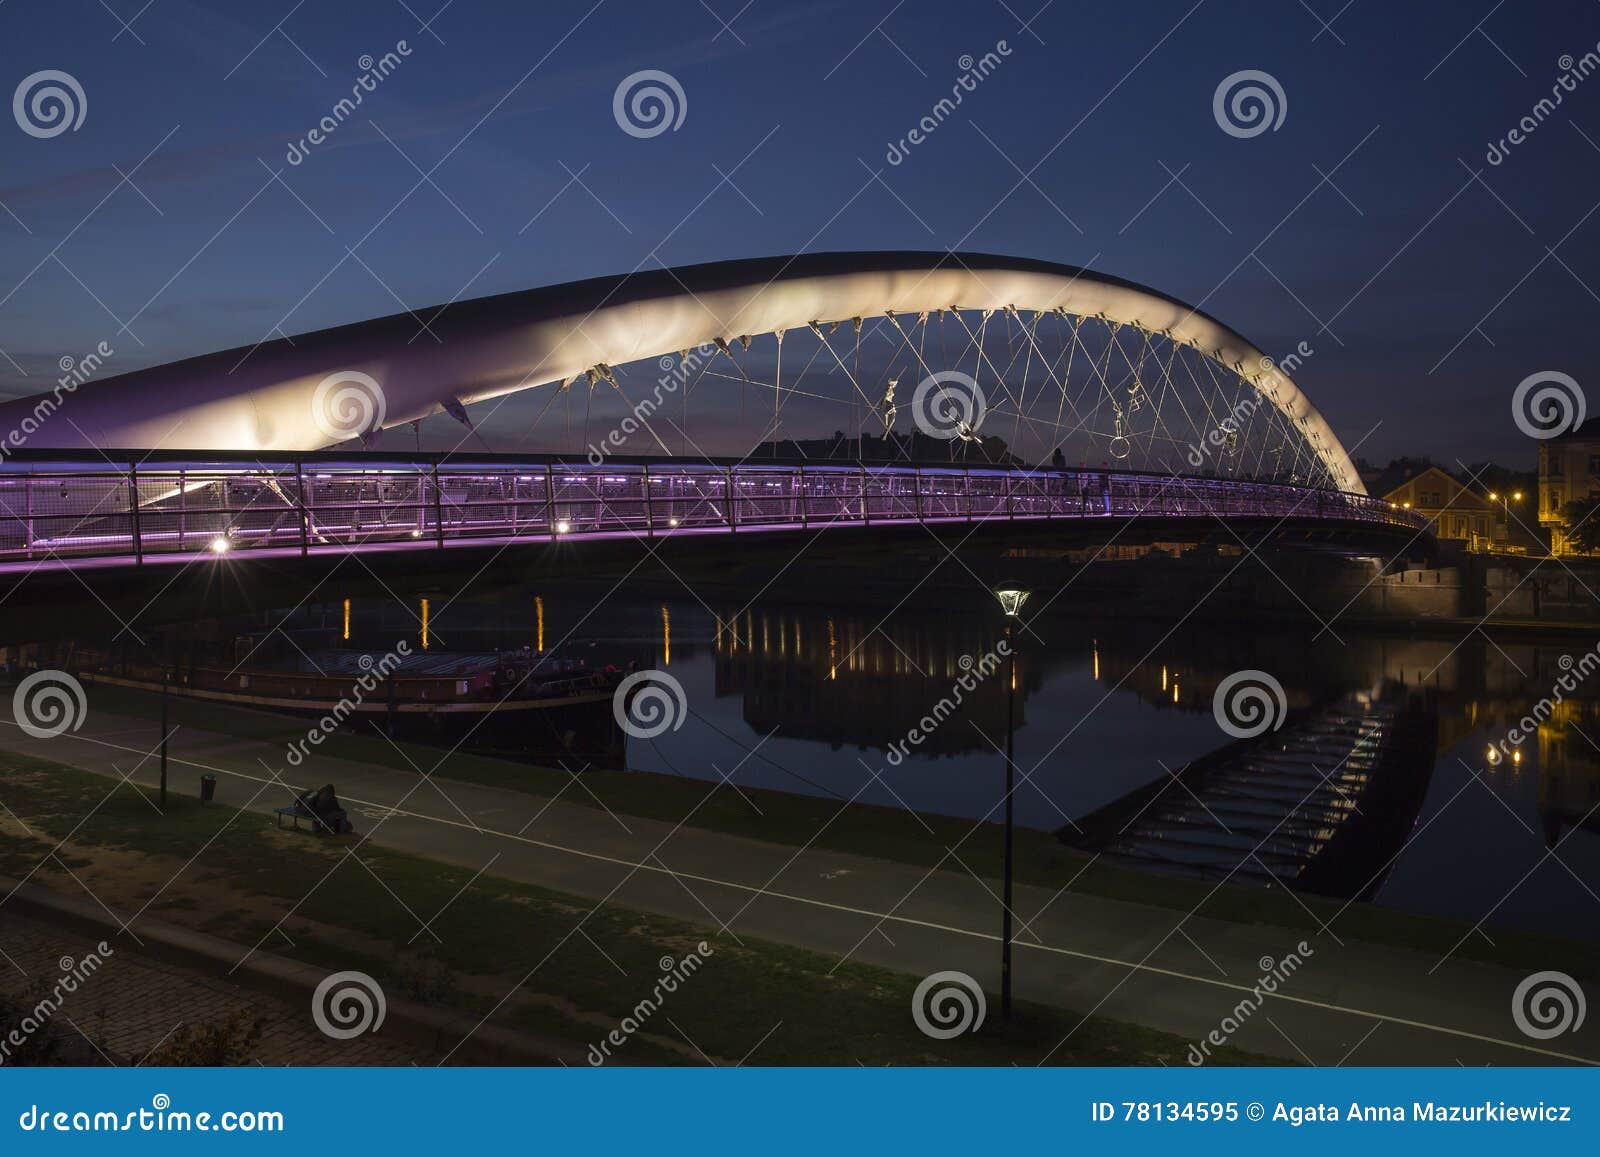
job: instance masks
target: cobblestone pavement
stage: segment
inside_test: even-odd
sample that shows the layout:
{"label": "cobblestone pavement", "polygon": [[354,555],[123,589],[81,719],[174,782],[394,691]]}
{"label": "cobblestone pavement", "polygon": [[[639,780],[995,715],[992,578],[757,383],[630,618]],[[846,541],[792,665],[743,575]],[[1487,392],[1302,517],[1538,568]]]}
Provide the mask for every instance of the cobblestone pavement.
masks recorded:
{"label": "cobblestone pavement", "polygon": [[[102,966],[65,997],[55,1017],[69,1033],[75,1027],[103,1057],[117,1064],[131,1063],[169,1037],[181,1025],[218,1022],[241,1008],[266,1021],[263,1034],[250,1059],[264,1065],[405,1065],[421,1060],[402,1042],[382,1040],[381,1031],[343,1042],[326,1037],[313,1022],[308,1001],[304,1006],[247,989],[180,966],[143,956],[129,936],[121,936]],[[0,992],[20,994],[39,978],[53,985],[65,960],[80,961],[96,947],[89,937],[7,913],[0,915]],[[0,1036],[15,1026],[0,1024]]]}

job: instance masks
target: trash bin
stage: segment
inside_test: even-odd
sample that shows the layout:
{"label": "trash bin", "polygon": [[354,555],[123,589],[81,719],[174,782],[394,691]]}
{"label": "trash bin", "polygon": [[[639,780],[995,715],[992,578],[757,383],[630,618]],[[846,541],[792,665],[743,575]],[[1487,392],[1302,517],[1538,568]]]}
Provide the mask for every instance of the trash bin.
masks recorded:
{"label": "trash bin", "polygon": [[200,778],[200,798],[202,803],[212,802],[214,800],[217,780],[215,774],[205,773]]}

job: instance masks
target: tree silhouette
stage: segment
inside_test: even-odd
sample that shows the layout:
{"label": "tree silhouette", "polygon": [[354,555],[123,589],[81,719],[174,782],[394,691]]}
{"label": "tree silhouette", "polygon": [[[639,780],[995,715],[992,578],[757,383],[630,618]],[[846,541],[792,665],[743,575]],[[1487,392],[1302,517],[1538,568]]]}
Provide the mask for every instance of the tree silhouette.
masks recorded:
{"label": "tree silhouette", "polygon": [[1573,550],[1588,552],[1600,550],[1600,495],[1569,502],[1563,509],[1563,515],[1566,525],[1565,535],[1568,543]]}

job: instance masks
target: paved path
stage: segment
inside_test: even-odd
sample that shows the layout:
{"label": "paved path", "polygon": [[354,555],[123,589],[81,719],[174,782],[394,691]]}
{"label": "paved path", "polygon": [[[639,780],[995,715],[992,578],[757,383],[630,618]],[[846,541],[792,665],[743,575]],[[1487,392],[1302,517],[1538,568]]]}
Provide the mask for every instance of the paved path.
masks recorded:
{"label": "paved path", "polygon": [[[999,905],[994,886],[949,863],[943,872],[817,849],[806,850],[623,815],[513,791],[445,780],[423,783],[412,773],[347,760],[313,759],[293,773],[301,785],[335,782],[361,833],[377,844],[482,870],[492,861],[492,874],[725,929],[726,935],[759,937],[920,976],[944,969],[963,970],[997,992]],[[1015,977],[1018,998],[1089,1011],[1201,1039],[1248,998],[1264,970],[1308,940],[1306,962],[1230,1039],[1241,1047],[1315,1064],[1600,1063],[1600,1015],[1578,1032],[1543,1041],[1521,1035],[1511,1017],[1511,1000],[1522,971],[1357,942],[1270,926],[1233,924],[1154,907],[1019,885]],[[289,793],[266,770],[284,766],[278,745],[183,727],[171,740],[172,783],[192,786],[202,770],[218,773],[220,801],[264,813],[287,802]],[[5,706],[0,746],[109,775],[138,763],[158,737],[151,721],[91,711],[81,731],[48,740],[33,740],[15,727]],[[133,779],[153,784],[155,763],[149,759]]]}
{"label": "paved path", "polygon": [[[315,1027],[309,1004],[293,1004],[141,953],[130,937],[118,937],[112,949],[63,1001],[48,1023],[70,1036],[76,1031],[88,1045],[69,1052],[93,1064],[96,1053],[109,1064],[131,1063],[167,1041],[185,1025],[215,1025],[240,1010],[265,1022],[260,1040],[249,1052],[248,1061],[268,1065],[404,1065],[415,1061],[415,1051],[371,1033],[346,1041],[332,1039]],[[0,991],[20,996],[41,980],[49,986],[98,953],[93,938],[0,910]]]}

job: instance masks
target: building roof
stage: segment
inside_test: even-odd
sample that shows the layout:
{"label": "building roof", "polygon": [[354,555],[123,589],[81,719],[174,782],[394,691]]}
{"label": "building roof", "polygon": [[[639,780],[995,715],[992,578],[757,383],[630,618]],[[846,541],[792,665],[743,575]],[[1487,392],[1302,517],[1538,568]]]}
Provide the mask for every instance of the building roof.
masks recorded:
{"label": "building roof", "polygon": [[1431,475],[1436,475],[1446,486],[1444,502],[1445,506],[1458,509],[1488,510],[1492,507],[1485,496],[1478,493],[1438,466],[1430,466],[1399,485],[1383,496],[1386,501],[1400,501],[1403,493]]}

